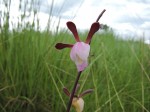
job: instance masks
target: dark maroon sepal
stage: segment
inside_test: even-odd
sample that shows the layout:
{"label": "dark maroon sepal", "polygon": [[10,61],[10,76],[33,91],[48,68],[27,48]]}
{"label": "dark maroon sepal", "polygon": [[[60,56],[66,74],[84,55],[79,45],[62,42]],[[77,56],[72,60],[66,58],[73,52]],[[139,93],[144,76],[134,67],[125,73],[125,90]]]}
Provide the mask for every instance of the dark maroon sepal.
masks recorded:
{"label": "dark maroon sepal", "polygon": [[66,48],[70,48],[74,46],[71,44],[58,43],[57,43],[55,46],[55,48],[60,50]]}
{"label": "dark maroon sepal", "polygon": [[66,95],[70,97],[70,94],[69,90],[65,87],[64,86],[63,90]]}
{"label": "dark maroon sepal", "polygon": [[68,29],[72,32],[74,36],[76,41],[79,42],[80,42],[80,41],[76,27],[76,26],[73,22],[69,21],[65,24],[67,24]]}
{"label": "dark maroon sepal", "polygon": [[91,26],[90,31],[89,32],[85,43],[89,44],[92,38],[92,37],[96,31],[97,32],[99,30],[100,26],[99,22],[94,22]]}
{"label": "dark maroon sepal", "polygon": [[85,96],[85,95],[93,92],[94,90],[93,89],[89,89],[85,91],[80,94],[79,97],[81,97]]}

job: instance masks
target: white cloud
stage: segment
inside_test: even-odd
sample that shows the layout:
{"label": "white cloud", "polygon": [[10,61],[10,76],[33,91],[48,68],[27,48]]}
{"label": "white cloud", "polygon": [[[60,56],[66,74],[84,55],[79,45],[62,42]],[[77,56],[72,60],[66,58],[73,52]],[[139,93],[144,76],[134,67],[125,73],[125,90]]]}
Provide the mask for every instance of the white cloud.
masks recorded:
{"label": "white cloud", "polygon": [[141,26],[142,29],[149,30],[150,28],[150,21],[148,22],[144,22]]}
{"label": "white cloud", "polygon": [[[67,30],[66,23],[66,22],[71,20],[72,21],[76,24],[78,30],[87,29],[89,29],[91,25],[97,18],[100,13],[103,9],[106,9],[106,11],[100,20],[100,23],[106,24],[113,28],[114,28],[114,30],[120,34],[127,35],[135,36],[135,35],[140,37],[144,34],[146,38],[150,38],[150,14],[149,10],[150,10],[149,0],[111,0],[77,0],[54,0],[54,3],[52,15],[53,17],[51,23],[53,23],[52,27],[53,26],[56,27],[58,23],[60,16],[61,18],[60,23],[60,27],[62,28],[66,28]],[[53,0],[41,0],[41,8],[39,13],[40,23],[41,29],[45,29],[44,28],[47,24],[49,13],[50,8],[52,1]],[[11,10],[12,21],[14,22],[14,20],[17,21],[17,16],[21,14],[18,10],[19,5],[18,7],[19,0],[16,0],[12,1],[12,5],[13,3]]]}

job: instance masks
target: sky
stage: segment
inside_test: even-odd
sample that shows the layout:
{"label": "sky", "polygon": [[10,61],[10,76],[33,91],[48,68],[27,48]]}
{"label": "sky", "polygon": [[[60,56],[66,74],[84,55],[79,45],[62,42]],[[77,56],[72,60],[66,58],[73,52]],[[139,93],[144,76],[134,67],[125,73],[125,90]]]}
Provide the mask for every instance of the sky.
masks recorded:
{"label": "sky", "polygon": [[[76,24],[77,30],[81,31],[85,30],[89,30],[90,27],[93,22],[95,22],[98,16],[104,8],[106,11],[103,15],[99,22],[103,24],[106,24],[112,28],[113,28],[114,32],[124,38],[132,37],[133,38],[142,38],[144,37],[148,42],[150,39],[150,0],[39,0],[40,8],[38,6],[39,10],[38,17],[40,21],[40,25],[41,29],[44,29],[47,25],[48,19],[50,13],[51,14],[51,29],[55,29],[59,22],[59,28],[62,29],[67,29],[66,24],[67,21],[72,21]],[[17,16],[21,13],[18,10],[19,4],[19,0],[12,0],[11,5],[11,19],[13,22],[18,20]],[[31,22],[33,18],[33,13],[30,18],[28,18]],[[52,8],[52,12],[51,13],[50,12],[51,7]],[[1,10],[3,10],[1,5]]]}

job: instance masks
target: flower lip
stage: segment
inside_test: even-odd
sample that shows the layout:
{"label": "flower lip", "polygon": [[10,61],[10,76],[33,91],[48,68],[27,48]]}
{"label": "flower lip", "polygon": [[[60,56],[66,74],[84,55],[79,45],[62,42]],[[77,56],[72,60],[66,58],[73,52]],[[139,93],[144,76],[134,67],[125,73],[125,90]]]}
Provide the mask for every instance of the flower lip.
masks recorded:
{"label": "flower lip", "polygon": [[70,55],[72,61],[74,61],[77,67],[78,71],[83,71],[88,65],[88,58],[90,50],[90,48],[89,44],[87,44],[83,42],[78,42],[72,47]]}
{"label": "flower lip", "polygon": [[73,105],[76,110],[76,112],[83,112],[84,106],[84,100],[81,98],[73,98],[72,105],[72,107]]}

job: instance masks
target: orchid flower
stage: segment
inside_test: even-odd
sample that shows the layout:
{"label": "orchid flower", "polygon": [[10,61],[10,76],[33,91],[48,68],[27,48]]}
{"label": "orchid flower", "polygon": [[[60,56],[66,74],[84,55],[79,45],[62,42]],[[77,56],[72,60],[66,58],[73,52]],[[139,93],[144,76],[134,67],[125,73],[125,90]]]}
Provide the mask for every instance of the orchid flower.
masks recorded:
{"label": "orchid flower", "polygon": [[70,56],[72,61],[75,62],[75,63],[77,67],[78,72],[83,71],[88,65],[88,60],[90,49],[90,44],[92,37],[96,31],[97,32],[99,30],[100,26],[99,22],[95,22],[92,24],[86,40],[85,42],[81,42],[79,37],[78,34],[76,27],[76,26],[73,22],[69,21],[68,23],[67,21],[67,26],[68,28],[73,34],[76,41],[76,43],[75,44],[71,44],[57,43],[55,47],[60,50],[64,48],[71,48]]}
{"label": "orchid flower", "polygon": [[[93,89],[89,89],[85,91],[78,95],[74,95],[72,103],[72,105],[76,110],[76,112],[82,112],[84,108],[84,101],[82,97],[85,96],[85,95],[90,93],[93,92]],[[70,97],[71,94],[70,93],[68,89],[67,88],[63,88],[64,93],[68,96]],[[75,93],[76,93],[80,85],[78,83],[75,91]]]}

